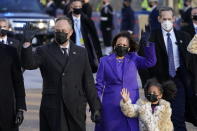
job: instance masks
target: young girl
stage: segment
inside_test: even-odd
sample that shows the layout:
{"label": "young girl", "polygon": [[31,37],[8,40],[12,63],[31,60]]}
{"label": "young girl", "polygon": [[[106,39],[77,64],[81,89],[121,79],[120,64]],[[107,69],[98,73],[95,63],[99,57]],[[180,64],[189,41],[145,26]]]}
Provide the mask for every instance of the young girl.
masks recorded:
{"label": "young girl", "polygon": [[124,115],[131,118],[132,117],[138,117],[139,119],[140,127],[140,131],[173,131],[173,125],[171,119],[171,110],[170,103],[165,100],[169,100],[174,97],[176,92],[176,88],[175,84],[171,81],[169,81],[161,85],[158,81],[154,79],[149,79],[151,80],[148,80],[144,88],[145,98],[140,98],[137,102],[136,104],[132,104],[132,102],[130,98],[130,94],[126,88],[123,88],[121,92],[122,99],[120,103],[121,109]]}

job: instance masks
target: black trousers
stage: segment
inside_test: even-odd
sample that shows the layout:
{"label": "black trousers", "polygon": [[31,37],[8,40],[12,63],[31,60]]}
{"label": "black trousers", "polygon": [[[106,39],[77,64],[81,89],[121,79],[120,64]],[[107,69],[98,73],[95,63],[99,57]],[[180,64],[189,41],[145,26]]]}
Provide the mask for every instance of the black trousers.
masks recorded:
{"label": "black trousers", "polygon": [[184,76],[187,76],[185,75],[187,74],[183,75],[185,74],[180,70],[178,70],[176,75],[175,78],[171,79],[175,82],[177,89],[176,97],[172,100],[171,100],[172,116],[171,118],[174,126],[174,131],[186,131],[187,129],[186,130],[185,117],[185,106],[186,98],[185,89]]}
{"label": "black trousers", "polygon": [[61,113],[56,109],[51,109],[43,107],[41,107],[40,110],[40,131],[61,131],[60,128],[60,119],[57,117],[59,117],[59,113]]}
{"label": "black trousers", "polygon": [[103,38],[104,45],[108,47],[111,46],[112,36],[112,30],[101,30]]}
{"label": "black trousers", "polygon": [[73,118],[70,114],[68,110],[66,108],[63,102],[61,102],[61,108],[57,108],[51,109],[43,107],[41,107],[40,112],[40,131],[85,131],[85,127],[84,129],[81,129]]}
{"label": "black trousers", "polygon": [[19,131],[19,129],[17,128],[0,128],[0,131]]}

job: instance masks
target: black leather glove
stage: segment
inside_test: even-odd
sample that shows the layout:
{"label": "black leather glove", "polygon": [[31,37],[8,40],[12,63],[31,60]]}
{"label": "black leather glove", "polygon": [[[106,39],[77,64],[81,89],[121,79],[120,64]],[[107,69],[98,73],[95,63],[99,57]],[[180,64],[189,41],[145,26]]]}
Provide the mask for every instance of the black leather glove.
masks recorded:
{"label": "black leather glove", "polygon": [[99,110],[94,111],[91,115],[91,120],[96,123],[99,123],[101,119],[101,115]]}
{"label": "black leather glove", "polygon": [[23,34],[24,42],[30,42],[31,44],[32,40],[38,31],[38,30],[33,27],[31,23],[30,25],[29,21],[23,28]]}
{"label": "black leather glove", "polygon": [[16,114],[15,123],[16,126],[20,126],[22,123],[24,119],[23,111],[19,110]]}
{"label": "black leather glove", "polygon": [[148,44],[149,38],[150,40],[151,31],[149,26],[145,26],[145,33],[142,29],[141,36],[140,44],[144,46]]}

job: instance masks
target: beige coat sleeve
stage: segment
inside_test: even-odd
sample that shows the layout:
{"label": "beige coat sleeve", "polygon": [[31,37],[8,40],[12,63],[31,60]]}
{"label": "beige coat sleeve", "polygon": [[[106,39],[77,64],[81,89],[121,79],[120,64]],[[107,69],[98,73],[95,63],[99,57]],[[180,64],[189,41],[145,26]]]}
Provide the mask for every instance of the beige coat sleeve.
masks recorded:
{"label": "beige coat sleeve", "polygon": [[120,102],[120,104],[121,110],[125,116],[130,117],[137,117],[138,115],[138,107],[140,107],[136,104],[132,104],[132,102],[130,99],[128,102],[124,103],[122,99]]}
{"label": "beige coat sleeve", "polygon": [[190,42],[187,48],[188,52],[189,52],[193,54],[197,54],[197,36],[196,34]]}

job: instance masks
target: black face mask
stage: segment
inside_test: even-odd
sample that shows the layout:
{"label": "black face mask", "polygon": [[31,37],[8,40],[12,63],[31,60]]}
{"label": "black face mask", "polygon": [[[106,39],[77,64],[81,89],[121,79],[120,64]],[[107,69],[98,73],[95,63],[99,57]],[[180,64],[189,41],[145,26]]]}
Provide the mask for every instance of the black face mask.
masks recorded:
{"label": "black face mask", "polygon": [[154,102],[158,101],[157,96],[158,95],[152,94],[147,94],[146,98],[149,100],[147,101]]}
{"label": "black face mask", "polygon": [[151,4],[149,4],[149,7],[152,8],[154,6]]}
{"label": "black face mask", "polygon": [[193,15],[192,18],[193,20],[197,21],[197,15]]}
{"label": "black face mask", "polygon": [[115,49],[116,54],[120,57],[121,57],[125,56],[128,52],[129,48],[127,47],[120,46],[116,46]]}
{"label": "black face mask", "polygon": [[73,13],[77,15],[81,14],[82,10],[82,8],[73,8]]}
{"label": "black face mask", "polygon": [[0,28],[0,36],[3,37],[7,35],[8,31]]}
{"label": "black face mask", "polygon": [[68,33],[60,32],[55,32],[55,39],[58,44],[61,45],[68,41],[67,35],[68,37]]}

